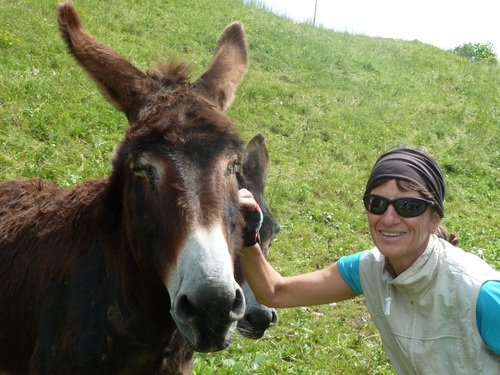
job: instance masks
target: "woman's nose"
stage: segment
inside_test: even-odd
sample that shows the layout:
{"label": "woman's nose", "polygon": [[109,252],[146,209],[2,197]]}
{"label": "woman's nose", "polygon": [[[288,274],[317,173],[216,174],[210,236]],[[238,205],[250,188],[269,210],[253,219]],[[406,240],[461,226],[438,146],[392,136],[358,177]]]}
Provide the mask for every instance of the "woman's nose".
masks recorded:
{"label": "woman's nose", "polygon": [[388,207],[382,216],[382,220],[389,223],[396,222],[400,221],[400,217],[397,213],[393,205],[391,204],[390,203]]}

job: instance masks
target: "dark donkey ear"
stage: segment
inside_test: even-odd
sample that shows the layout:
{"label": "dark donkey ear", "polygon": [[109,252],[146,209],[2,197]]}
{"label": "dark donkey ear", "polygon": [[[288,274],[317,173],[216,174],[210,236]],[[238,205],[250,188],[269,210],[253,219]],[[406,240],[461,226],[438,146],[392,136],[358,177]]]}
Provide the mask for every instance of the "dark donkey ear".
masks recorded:
{"label": "dark donkey ear", "polygon": [[225,111],[231,104],[234,98],[234,94],[239,83],[245,74],[248,66],[248,58],[246,37],[243,25],[239,22],[234,22],[225,29],[218,43],[216,54],[212,63],[208,69],[195,83],[195,90],[200,94],[217,104],[222,111]]}
{"label": "dark donkey ear", "polygon": [[244,175],[247,182],[252,185],[252,187],[258,189],[258,193],[263,194],[267,177],[269,162],[269,156],[265,142],[265,137],[261,134],[257,134],[247,145],[245,158],[242,166]]}
{"label": "dark donkey ear", "polygon": [[154,81],[116,52],[90,36],[83,30],[81,21],[72,4],[66,3],[58,5],[58,17],[59,27],[63,37],[71,52],[79,63],[98,84],[106,97],[117,109],[125,113],[130,121],[135,115],[148,93],[154,87]]}

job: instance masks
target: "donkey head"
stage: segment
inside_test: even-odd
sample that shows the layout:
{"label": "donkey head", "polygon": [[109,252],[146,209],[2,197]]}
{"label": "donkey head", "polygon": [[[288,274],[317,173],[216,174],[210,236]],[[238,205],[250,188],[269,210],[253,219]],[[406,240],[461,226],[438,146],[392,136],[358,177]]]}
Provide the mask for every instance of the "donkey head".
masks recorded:
{"label": "donkey head", "polygon": [[[272,212],[264,196],[264,191],[268,172],[269,160],[269,156],[263,135],[259,134],[254,136],[247,146],[247,152],[242,166],[243,174],[243,178],[240,182],[240,187],[246,188],[251,192],[261,208],[263,213],[264,219],[260,232],[261,246],[261,250],[267,259],[269,255],[269,250],[272,240],[276,237],[280,230],[280,226],[274,217]],[[238,323],[237,327],[239,332],[245,337],[253,339],[257,339],[262,337],[268,328],[276,324],[277,320],[277,314],[275,309],[267,307],[261,304],[256,300],[255,296],[245,281],[242,285],[246,301],[246,308],[244,316]],[[237,267],[238,272],[242,272],[238,262]]]}
{"label": "donkey head", "polygon": [[142,274],[168,290],[171,307],[170,313],[177,326],[194,350],[201,351],[221,350],[226,347],[237,322],[244,315],[245,305],[243,293],[234,278],[234,258],[241,241],[237,175],[246,149],[233,124],[223,113],[231,103],[235,91],[247,68],[247,43],[243,27],[238,21],[226,27],[220,39],[213,62],[206,72],[193,83],[188,81],[189,68],[182,64],[169,64],[147,73],[142,72],[118,54],[83,31],[81,22],[73,6],[67,3],[59,6],[58,15],[60,29],[70,51],[79,63],[98,84],[109,101],[127,116],[130,125],[115,155],[110,183],[118,186],[120,204],[126,251],[130,252]]}

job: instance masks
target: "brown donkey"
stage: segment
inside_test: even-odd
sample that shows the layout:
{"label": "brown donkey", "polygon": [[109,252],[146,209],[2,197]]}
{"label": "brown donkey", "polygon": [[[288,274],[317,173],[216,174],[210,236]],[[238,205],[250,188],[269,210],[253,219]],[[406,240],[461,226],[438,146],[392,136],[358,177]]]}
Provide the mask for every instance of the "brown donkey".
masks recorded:
{"label": "brown donkey", "polygon": [[119,55],[84,32],[74,7],[67,3],[59,6],[58,15],[60,29],[71,53],[100,87],[109,101],[127,116],[130,125],[113,159],[113,170],[108,179],[86,182],[69,191],[40,180],[17,180],[0,184],[0,370],[12,374],[185,374],[191,371],[192,350],[206,352],[224,349],[245,310],[244,294],[234,277],[234,259],[241,242],[241,216],[239,212],[237,174],[244,157],[245,147],[233,124],[222,112],[231,104],[237,85],[247,70],[247,44],[243,26],[237,22],[228,26],[221,36],[213,62],[206,72],[193,83],[189,82],[187,65],[171,63],[145,74]]}

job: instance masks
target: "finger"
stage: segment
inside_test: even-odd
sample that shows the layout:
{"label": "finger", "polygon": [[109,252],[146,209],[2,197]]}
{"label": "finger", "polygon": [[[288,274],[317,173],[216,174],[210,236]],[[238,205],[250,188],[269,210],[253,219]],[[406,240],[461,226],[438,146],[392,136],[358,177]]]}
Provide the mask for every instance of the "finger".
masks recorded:
{"label": "finger", "polygon": [[253,197],[251,198],[241,198],[239,202],[240,207],[246,209],[250,211],[255,211],[258,206],[258,205],[254,198]]}
{"label": "finger", "polygon": [[239,190],[239,197],[240,199],[245,198],[253,198],[253,194],[248,190],[244,188],[243,188]]}

